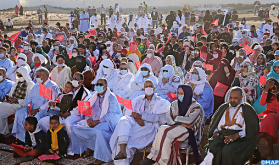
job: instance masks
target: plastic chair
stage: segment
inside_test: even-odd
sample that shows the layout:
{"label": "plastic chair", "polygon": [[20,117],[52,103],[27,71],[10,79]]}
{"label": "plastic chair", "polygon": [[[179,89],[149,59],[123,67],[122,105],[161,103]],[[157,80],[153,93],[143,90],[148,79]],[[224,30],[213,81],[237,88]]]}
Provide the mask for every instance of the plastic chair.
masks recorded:
{"label": "plastic chair", "polygon": [[[179,145],[179,149],[180,153],[185,153],[186,155],[186,165],[190,164],[189,163],[188,160],[189,162],[189,155],[191,147],[188,143],[188,141],[183,141],[185,142],[180,142]],[[202,134],[203,128],[202,126],[204,121],[204,112],[202,108],[201,115],[201,119],[199,123],[198,135],[198,139],[196,139],[198,148],[200,151],[201,153],[202,148],[200,143],[201,143],[202,138]]]}

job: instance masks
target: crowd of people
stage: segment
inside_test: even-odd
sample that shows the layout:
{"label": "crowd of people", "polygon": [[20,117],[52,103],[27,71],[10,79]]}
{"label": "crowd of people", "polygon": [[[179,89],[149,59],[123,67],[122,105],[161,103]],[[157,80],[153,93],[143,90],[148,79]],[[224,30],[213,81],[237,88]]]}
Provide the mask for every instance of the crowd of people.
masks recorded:
{"label": "crowd of people", "polygon": [[[50,27],[46,22],[40,27],[35,28],[31,20],[26,27],[22,27],[20,32],[10,37],[0,34],[0,141],[9,133],[7,118],[15,114],[11,135],[17,138],[17,144],[25,144],[24,148],[14,147],[14,157],[23,157],[22,162],[29,161],[43,154],[56,154],[62,157],[80,154],[84,157],[94,156],[95,160],[94,165],[112,161],[116,164],[130,164],[137,149],[142,149],[152,143],[150,154],[139,163],[143,165],[150,165],[156,162],[162,165],[173,164],[182,164],[178,150],[179,142],[187,142],[193,149],[196,164],[199,164],[198,159],[199,155],[196,137],[200,129],[209,124],[208,139],[209,144],[204,147],[203,165],[218,164],[239,165],[254,157],[260,159],[257,144],[262,137],[267,139],[269,151],[267,159],[272,159],[274,154],[273,145],[278,143],[279,112],[276,105],[279,101],[279,28],[277,20],[265,18],[259,27],[247,24],[245,17],[238,21],[233,21],[231,12],[227,10],[207,11],[202,16],[203,25],[190,14],[187,6],[177,12],[172,11],[165,19],[166,24],[162,24],[162,15],[155,8],[148,14],[145,2],[139,9],[138,17],[132,13],[125,19],[120,15],[118,3],[114,13],[112,7],[106,24],[106,9],[102,6],[100,13],[103,25],[99,28],[97,12],[94,8],[79,14],[78,8],[69,15],[69,22],[64,26],[57,22],[55,27]],[[88,115],[82,112],[83,103],[88,103]],[[190,28],[191,21],[195,25]],[[39,9],[38,14],[43,15]]]}

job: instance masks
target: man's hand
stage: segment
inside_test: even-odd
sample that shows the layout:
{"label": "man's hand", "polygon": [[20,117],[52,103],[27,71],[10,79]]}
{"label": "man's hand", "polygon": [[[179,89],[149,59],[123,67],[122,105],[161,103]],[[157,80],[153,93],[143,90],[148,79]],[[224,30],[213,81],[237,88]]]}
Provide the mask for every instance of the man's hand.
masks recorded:
{"label": "man's hand", "polygon": [[58,155],[60,155],[58,154],[60,153],[58,149],[55,153]]}
{"label": "man's hand", "polygon": [[65,113],[61,114],[60,113],[60,117],[66,119],[69,115],[70,117],[71,113],[67,111]]}
{"label": "man's hand", "polygon": [[168,81],[168,79],[166,78],[162,78],[162,83],[165,85]]}
{"label": "man's hand", "polygon": [[213,133],[213,137],[218,136],[219,136],[219,133],[217,131]]}
{"label": "man's hand", "polygon": [[48,105],[49,103],[49,106],[55,106],[56,104],[56,102],[54,101],[49,101]]}
{"label": "man's hand", "polygon": [[17,99],[12,99],[8,101],[10,104],[18,104],[19,103]]}
{"label": "man's hand", "polygon": [[49,149],[49,152],[52,154],[54,154],[54,151],[51,149]]}
{"label": "man's hand", "polygon": [[138,114],[140,113],[132,112],[132,117],[135,119],[142,119],[142,115]]}
{"label": "man's hand", "polygon": [[27,145],[24,149],[24,152],[28,152],[32,150],[32,148],[28,146]]}
{"label": "man's hand", "polygon": [[32,109],[31,111],[30,106],[27,106],[27,112],[28,114],[31,113]]}
{"label": "man's hand", "polygon": [[223,137],[225,137],[224,142],[224,143],[228,144],[233,142],[239,138],[240,137],[238,133],[235,134],[226,136]]}
{"label": "man's hand", "polygon": [[34,116],[35,115],[39,112],[39,108],[31,110],[31,114]]}
{"label": "man's hand", "polygon": [[145,124],[143,120],[141,119],[135,119],[136,121],[139,125],[140,126],[145,126]]}

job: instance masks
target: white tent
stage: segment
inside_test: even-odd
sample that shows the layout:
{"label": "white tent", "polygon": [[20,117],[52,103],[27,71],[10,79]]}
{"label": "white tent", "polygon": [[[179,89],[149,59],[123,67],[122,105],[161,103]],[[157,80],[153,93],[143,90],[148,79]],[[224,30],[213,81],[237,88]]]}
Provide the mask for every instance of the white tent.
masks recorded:
{"label": "white tent", "polygon": [[17,4],[20,8],[20,4],[19,0],[1,0],[0,10],[8,9],[12,8],[16,8],[15,7]]}

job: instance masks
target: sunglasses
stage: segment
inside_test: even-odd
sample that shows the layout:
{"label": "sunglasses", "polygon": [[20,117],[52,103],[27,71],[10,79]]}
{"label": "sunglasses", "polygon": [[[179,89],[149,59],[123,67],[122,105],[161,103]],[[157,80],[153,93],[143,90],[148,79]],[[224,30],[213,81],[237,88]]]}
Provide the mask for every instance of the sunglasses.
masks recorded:
{"label": "sunglasses", "polygon": [[200,73],[196,72],[192,72],[192,74],[194,74],[198,75]]}
{"label": "sunglasses", "polygon": [[96,83],[96,86],[104,86],[104,84],[100,83]]}
{"label": "sunglasses", "polygon": [[243,68],[247,68],[249,66],[240,66]]}
{"label": "sunglasses", "polygon": [[127,68],[119,68],[119,70],[127,70]]}
{"label": "sunglasses", "polygon": [[72,78],[72,80],[77,80],[78,81],[80,79],[76,78]]}
{"label": "sunglasses", "polygon": [[149,69],[144,67],[140,69],[143,71],[149,71]]}

